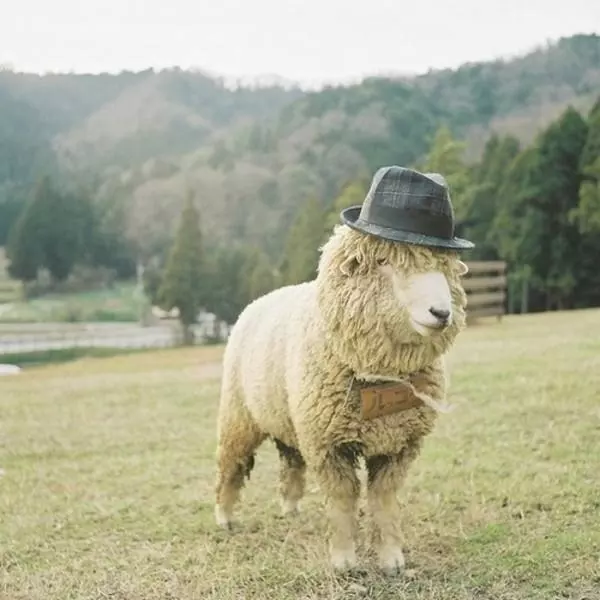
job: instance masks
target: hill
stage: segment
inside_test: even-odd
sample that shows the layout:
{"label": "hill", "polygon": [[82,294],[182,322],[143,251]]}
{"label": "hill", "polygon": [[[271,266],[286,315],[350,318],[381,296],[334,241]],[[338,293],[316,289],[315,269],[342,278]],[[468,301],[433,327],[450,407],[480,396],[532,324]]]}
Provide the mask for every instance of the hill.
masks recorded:
{"label": "hill", "polygon": [[[202,223],[212,240],[242,240],[262,246],[273,255],[280,251],[283,237],[299,205],[312,196],[328,204],[346,181],[386,163],[412,164],[423,156],[437,128],[443,123],[467,141],[467,157],[476,159],[492,132],[511,133],[526,143],[569,104],[586,112],[600,93],[600,35],[580,35],[563,39],[514,60],[467,64],[456,70],[433,71],[414,78],[368,78],[359,84],[329,87],[308,93],[292,86],[277,85],[234,88],[206,74],[176,69],[114,75],[35,75],[5,72],[0,74],[0,151],[22,157],[34,146],[41,156],[36,164],[68,174],[69,180],[93,180],[99,199],[123,198],[131,216],[130,231],[135,238],[168,235],[188,186],[196,191],[202,210]],[[0,221],[9,222],[15,210],[13,187],[30,182],[32,166],[19,161],[12,173],[1,172]],[[15,135],[15,118],[27,135]]]}

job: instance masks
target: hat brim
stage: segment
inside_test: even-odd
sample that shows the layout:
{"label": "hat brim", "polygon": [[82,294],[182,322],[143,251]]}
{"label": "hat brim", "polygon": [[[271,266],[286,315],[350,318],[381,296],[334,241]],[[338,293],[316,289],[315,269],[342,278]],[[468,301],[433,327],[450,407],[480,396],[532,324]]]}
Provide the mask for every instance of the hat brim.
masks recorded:
{"label": "hat brim", "polygon": [[473,248],[475,244],[468,240],[456,237],[449,239],[425,235],[412,232],[389,228],[363,222],[358,218],[362,207],[360,206],[352,206],[341,211],[340,216],[342,223],[354,229],[373,236],[390,241],[431,247],[444,248],[458,250],[464,250]]}

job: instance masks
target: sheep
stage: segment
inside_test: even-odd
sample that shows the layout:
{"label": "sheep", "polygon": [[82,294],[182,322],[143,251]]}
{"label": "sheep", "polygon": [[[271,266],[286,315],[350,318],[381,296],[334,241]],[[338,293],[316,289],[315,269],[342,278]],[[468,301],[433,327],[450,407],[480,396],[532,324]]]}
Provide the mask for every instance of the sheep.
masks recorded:
{"label": "sheep", "polygon": [[[466,295],[460,279],[468,270],[455,249],[398,242],[367,234],[345,223],[337,226],[321,250],[315,280],[282,287],[255,300],[244,309],[231,331],[223,357],[223,373],[217,425],[217,463],[215,519],[220,526],[231,529],[234,505],[254,465],[254,453],[265,439],[273,439],[281,459],[279,485],[282,513],[296,514],[305,489],[306,468],[311,468],[325,497],[329,529],[329,552],[332,568],[342,570],[356,567],[356,511],[361,489],[358,471],[359,461],[364,461],[367,473],[367,499],[375,531],[374,541],[379,567],[388,574],[399,573],[404,566],[399,519],[400,506],[396,494],[412,464],[418,456],[425,436],[432,431],[439,411],[443,410],[448,383],[443,357],[465,325]],[[395,412],[388,392],[383,404],[372,403],[385,384],[406,406]]]}

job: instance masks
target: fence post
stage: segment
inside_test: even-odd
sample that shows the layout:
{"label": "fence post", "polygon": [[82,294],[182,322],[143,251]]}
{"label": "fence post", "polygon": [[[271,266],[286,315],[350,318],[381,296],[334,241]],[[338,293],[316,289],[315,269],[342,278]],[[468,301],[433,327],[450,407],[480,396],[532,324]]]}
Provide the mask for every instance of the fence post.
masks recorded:
{"label": "fence post", "polygon": [[469,271],[463,281],[465,290],[467,294],[467,320],[472,321],[478,318],[488,316],[496,316],[499,321],[506,314],[507,286],[506,265],[505,261],[474,261],[467,264]]}

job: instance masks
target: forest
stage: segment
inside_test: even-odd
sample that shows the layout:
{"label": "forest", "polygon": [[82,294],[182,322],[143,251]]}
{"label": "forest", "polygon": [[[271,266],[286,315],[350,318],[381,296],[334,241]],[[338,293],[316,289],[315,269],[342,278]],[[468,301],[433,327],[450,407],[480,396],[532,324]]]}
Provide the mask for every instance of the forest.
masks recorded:
{"label": "forest", "polygon": [[[569,107],[530,144],[523,147],[515,137],[493,135],[486,144],[480,162],[465,164],[464,142],[454,138],[446,126],[439,128],[423,160],[408,165],[423,171],[443,173],[449,184],[457,220],[457,233],[476,242],[467,260],[504,260],[508,262],[510,312],[568,309],[600,305],[600,99],[586,116]],[[362,203],[370,183],[370,176],[348,181],[331,201],[310,197],[301,203],[285,239],[278,262],[256,245],[207,243],[201,217],[192,195],[184,209],[182,225],[195,221],[197,229],[186,229],[197,249],[190,259],[198,263],[199,282],[197,292],[203,307],[231,323],[246,303],[275,287],[309,280],[315,277],[319,248],[339,220],[339,211],[348,206]],[[35,192],[11,232],[8,247],[11,276],[33,282],[44,267],[56,282],[64,281],[77,263],[114,269],[119,277],[132,277],[140,251],[125,233],[122,219],[106,217],[85,193],[77,197],[54,187],[47,177],[35,187]],[[145,279],[148,295],[160,306],[159,291],[170,245],[157,249],[146,264]]]}
{"label": "forest", "polygon": [[[39,292],[40,273],[47,273],[56,291],[82,266],[117,279],[133,279],[142,265],[146,292],[155,303],[167,302],[159,293],[179,234],[194,231],[198,282],[193,292],[199,305],[230,323],[250,300],[275,287],[314,277],[319,247],[338,220],[341,208],[362,202],[374,171],[381,165],[396,164],[442,173],[448,179],[460,234],[476,242],[466,260],[507,260],[509,277],[508,312],[526,312],[600,306],[600,63],[600,36],[574,36],[515,60],[476,64],[406,79],[369,78],[359,84],[306,93],[298,88],[232,89],[202,74],[177,70],[108,76],[36,76],[0,71],[0,245],[6,245],[11,275]],[[147,108],[134,131],[123,123],[133,114],[139,114],[142,100]],[[182,228],[182,214],[196,223],[195,229]],[[74,110],[65,111],[67,98]]]}

